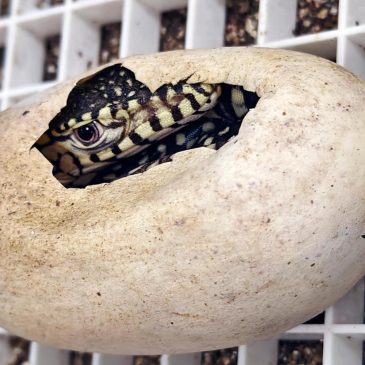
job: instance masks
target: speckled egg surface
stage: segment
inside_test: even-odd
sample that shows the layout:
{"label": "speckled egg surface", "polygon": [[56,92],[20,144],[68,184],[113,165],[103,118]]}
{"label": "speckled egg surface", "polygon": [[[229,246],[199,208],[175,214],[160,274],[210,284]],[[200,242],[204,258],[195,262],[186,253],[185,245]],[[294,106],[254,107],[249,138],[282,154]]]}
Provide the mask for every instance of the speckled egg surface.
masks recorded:
{"label": "speckled egg surface", "polygon": [[254,48],[233,48],[210,50],[174,52],[128,58],[120,61],[153,91],[163,84],[186,79],[190,82],[228,83],[241,86],[261,96],[257,106],[248,113],[238,135],[217,151],[201,148],[176,154],[172,161],[150,169],[145,173],[82,189],[65,189],[52,175],[50,165],[38,151],[30,148],[63,105],[75,81],[71,81],[0,114],[2,128],[0,159],[0,325],[21,336],[44,343],[84,351],[133,354],[153,354],[197,351],[234,346],[272,336],[310,318],[334,302],[365,274],[365,83],[344,69],[326,60],[294,52]]}

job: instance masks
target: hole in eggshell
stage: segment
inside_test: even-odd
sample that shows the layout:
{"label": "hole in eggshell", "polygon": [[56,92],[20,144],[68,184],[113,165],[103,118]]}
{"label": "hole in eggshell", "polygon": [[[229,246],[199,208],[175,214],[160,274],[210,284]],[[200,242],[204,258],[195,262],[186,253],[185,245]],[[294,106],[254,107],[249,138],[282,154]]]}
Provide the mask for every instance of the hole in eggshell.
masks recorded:
{"label": "hole in eggshell", "polygon": [[185,150],[202,147],[212,148],[217,150],[238,134],[242,122],[249,110],[255,108],[259,98],[256,93],[247,91],[242,86],[226,84],[210,84],[200,83],[190,84],[184,79],[175,84],[164,84],[154,92],[135,78],[134,73],[120,64],[116,64],[106,68],[87,78],[80,80],[68,96],[66,106],[49,122],[49,128],[33,145],[53,164],[53,174],[65,187],[82,188],[91,185],[110,182],[137,173],[141,173],[154,166],[171,160],[172,155]]}

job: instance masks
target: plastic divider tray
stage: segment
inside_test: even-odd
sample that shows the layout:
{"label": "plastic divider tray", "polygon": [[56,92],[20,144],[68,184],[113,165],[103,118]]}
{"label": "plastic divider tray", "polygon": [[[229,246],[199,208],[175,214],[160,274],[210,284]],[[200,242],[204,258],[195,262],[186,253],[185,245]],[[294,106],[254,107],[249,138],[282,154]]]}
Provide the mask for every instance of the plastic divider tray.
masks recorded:
{"label": "plastic divider tray", "polygon": [[[3,76],[0,88],[0,105],[2,110],[28,96],[51,86],[98,64],[101,38],[99,28],[105,24],[121,22],[121,35],[119,52],[121,57],[137,53],[150,53],[159,51],[160,20],[161,12],[188,7],[185,43],[185,48],[223,47],[226,7],[225,0],[64,0],[58,5],[39,8],[39,0],[11,0],[9,16],[0,17],[0,49],[4,49],[0,54],[0,72]],[[293,0],[261,0],[258,19],[257,45],[290,49],[311,53],[333,60],[365,79],[365,0],[339,0],[338,23],[337,29],[297,37],[292,33],[295,27],[297,2]],[[238,365],[261,365],[278,364],[278,340],[323,340],[323,365],[363,365],[363,344],[365,340],[364,307],[364,283],[363,279],[352,291],[336,304],[326,310],[324,324],[303,324],[271,340],[239,347]],[[69,365],[69,352],[34,343],[30,343],[30,365]],[[56,80],[42,82],[45,56],[45,39],[60,34],[60,48]],[[161,365],[199,365],[201,356],[201,354],[161,355]],[[132,365],[134,357],[92,354],[92,365]],[[4,361],[8,353],[6,342],[1,339],[9,335],[6,331],[0,330],[0,364],[5,365]]]}

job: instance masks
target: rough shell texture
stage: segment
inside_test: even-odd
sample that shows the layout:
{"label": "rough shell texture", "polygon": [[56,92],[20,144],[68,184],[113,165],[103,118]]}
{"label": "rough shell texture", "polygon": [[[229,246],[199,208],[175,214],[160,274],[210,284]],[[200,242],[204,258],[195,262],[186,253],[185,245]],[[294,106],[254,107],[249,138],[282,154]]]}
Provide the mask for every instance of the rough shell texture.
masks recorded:
{"label": "rough shell texture", "polygon": [[249,90],[256,90],[261,97],[256,109],[248,114],[237,138],[217,151],[201,149],[179,154],[173,161],[154,168],[144,174],[81,190],[65,189],[52,177],[49,163],[35,150],[29,151],[32,144],[47,127],[48,122],[64,103],[73,82],[69,82],[38,98],[29,106],[18,106],[1,114],[0,196],[0,324],[11,331],[34,340],[72,349],[117,353],[174,353],[226,347],[268,337],[297,324],[318,313],[345,293],[365,272],[365,137],[365,83],[346,70],[328,61],[307,55],[278,50],[243,48],[180,52],[133,57],[121,61],[135,72],[138,78],[155,90],[160,84],[190,77],[190,81],[223,82],[242,85]]}

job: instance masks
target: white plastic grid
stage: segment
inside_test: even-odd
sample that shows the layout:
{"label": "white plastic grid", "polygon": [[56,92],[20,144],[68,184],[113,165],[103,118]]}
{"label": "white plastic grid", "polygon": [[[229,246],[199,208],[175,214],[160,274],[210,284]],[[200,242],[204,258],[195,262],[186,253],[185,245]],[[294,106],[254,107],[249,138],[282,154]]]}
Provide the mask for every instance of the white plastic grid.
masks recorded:
{"label": "white plastic grid", "polygon": [[[157,52],[159,47],[160,21],[160,12],[187,7],[188,11],[185,44],[186,48],[220,47],[224,44],[225,0],[64,0],[64,4],[42,9],[35,8],[36,0],[11,0],[10,15],[0,19],[0,48],[5,46],[4,76],[0,93],[1,110],[27,96],[44,89],[97,65],[100,45],[100,25],[121,21],[122,26],[120,52],[121,58],[131,54]],[[365,0],[339,0],[338,29],[299,37],[293,35],[296,10],[296,0],[260,0],[257,45],[299,50],[332,59],[365,79]],[[364,312],[364,281],[362,280],[350,293],[326,311],[324,324],[303,324],[273,339],[246,346],[239,347],[238,365],[273,365],[277,363],[278,340],[323,340],[323,365],[360,365],[365,363],[362,357],[365,335]],[[56,80],[42,83],[42,73],[45,54],[44,38],[61,33],[61,49]],[[69,365],[69,352],[31,342],[29,361],[31,365]],[[200,353],[179,355],[161,355],[161,365],[199,365]],[[92,365],[132,365],[133,357],[92,354]],[[0,333],[0,365],[4,365],[8,350],[1,340],[7,333],[3,329]]]}

